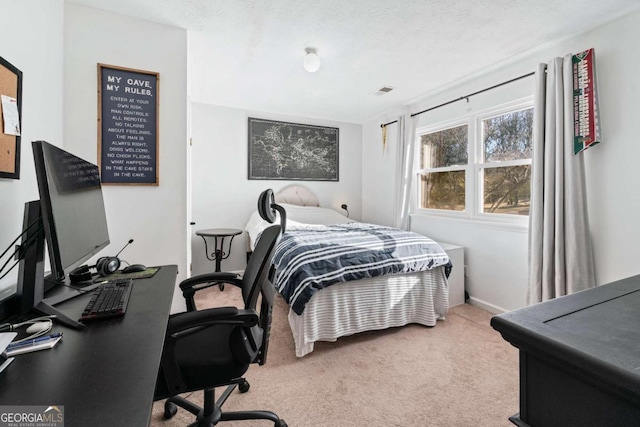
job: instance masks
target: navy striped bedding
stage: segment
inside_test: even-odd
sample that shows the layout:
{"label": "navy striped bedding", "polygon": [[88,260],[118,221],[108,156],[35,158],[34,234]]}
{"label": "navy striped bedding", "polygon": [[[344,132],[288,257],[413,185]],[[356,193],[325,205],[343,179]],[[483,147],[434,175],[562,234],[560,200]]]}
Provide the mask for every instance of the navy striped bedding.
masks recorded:
{"label": "navy striped bedding", "polygon": [[416,233],[388,227],[364,223],[350,223],[325,226],[320,225],[289,226],[277,246],[274,258],[276,273],[274,284],[293,310],[298,315],[303,313],[305,305],[317,291],[333,284],[383,275],[404,273],[427,270],[443,265],[447,266],[447,276],[451,266],[445,251],[433,240]]}

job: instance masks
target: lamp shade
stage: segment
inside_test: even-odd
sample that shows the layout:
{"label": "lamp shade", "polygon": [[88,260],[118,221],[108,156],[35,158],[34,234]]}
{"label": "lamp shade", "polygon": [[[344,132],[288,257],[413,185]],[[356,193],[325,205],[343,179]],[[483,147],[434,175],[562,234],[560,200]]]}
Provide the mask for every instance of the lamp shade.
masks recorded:
{"label": "lamp shade", "polygon": [[320,58],[317,54],[315,48],[306,48],[305,51],[307,52],[303,61],[303,65],[306,71],[313,73],[317,71],[320,67]]}

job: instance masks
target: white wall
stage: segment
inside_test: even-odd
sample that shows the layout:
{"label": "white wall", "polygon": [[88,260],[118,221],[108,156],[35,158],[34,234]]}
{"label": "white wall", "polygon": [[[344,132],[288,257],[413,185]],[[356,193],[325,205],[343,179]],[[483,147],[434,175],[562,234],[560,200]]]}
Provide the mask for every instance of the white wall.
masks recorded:
{"label": "white wall", "polygon": [[638,117],[638,100],[640,89],[637,71],[640,67],[638,41],[640,37],[640,11],[584,36],[583,43],[596,49],[598,79],[600,94],[600,108],[604,135],[602,143],[588,150],[585,155],[590,219],[594,248],[597,284],[603,284],[640,273],[640,223],[637,218],[640,207],[640,192],[637,187],[640,180],[640,169],[637,164],[640,157],[640,121]]}
{"label": "white wall", "polygon": [[[114,255],[131,237],[136,241],[122,253],[121,258],[131,263],[141,263],[147,265],[178,264],[180,280],[186,277],[186,164],[187,142],[187,83],[186,30],[179,29],[77,5],[66,2],[64,34],[64,147],[82,157],[97,163],[97,64],[101,63],[137,69],[159,72],[159,186],[103,186],[111,244],[98,255]],[[174,296],[174,311],[182,306],[181,295],[178,291]]]}
{"label": "white wall", "polygon": [[[31,141],[41,139],[55,141],[57,145],[61,145],[63,130],[63,85],[63,0],[34,0],[26,1],[0,0],[0,12],[3,17],[0,27],[0,55],[23,72],[21,158],[20,180],[0,179],[0,251],[4,250],[21,232],[24,202],[38,199],[38,193],[31,146]],[[15,292],[15,285],[18,267],[0,282],[0,300]]]}
{"label": "white wall", "polygon": [[[341,212],[340,205],[346,202],[352,217],[359,219],[361,215],[362,129],[361,125],[251,111],[197,103],[192,103],[191,108],[192,120],[191,124],[193,144],[192,151],[192,210],[192,220],[196,223],[191,234],[193,263],[193,274],[213,271],[213,263],[206,260],[203,240],[194,234],[198,229],[217,228],[232,228],[243,229],[252,212],[256,210],[257,198],[264,189],[271,188],[276,191],[290,184],[304,185],[318,195],[321,205]],[[300,181],[248,180],[248,117],[254,117],[275,120],[335,127],[339,127],[339,159],[340,165],[338,182]],[[222,270],[235,270],[244,268],[246,247],[245,236],[241,235],[234,239],[230,258],[222,262]]]}
{"label": "white wall", "polygon": [[[112,245],[101,254],[116,252],[131,236],[137,242],[122,254],[127,260],[149,264],[178,263],[182,278],[186,272],[186,246],[189,242],[184,231],[189,219],[198,222],[194,229],[214,227],[242,227],[251,212],[258,193],[269,186],[277,190],[290,182],[247,180],[246,116],[340,126],[340,183],[306,183],[321,196],[321,203],[339,209],[340,203],[348,203],[353,216],[373,223],[392,224],[395,153],[395,128],[390,125],[387,151],[382,152],[380,124],[395,119],[400,111],[367,120],[364,127],[196,104],[193,108],[194,161],[208,161],[205,170],[194,164],[195,174],[194,199],[202,202],[191,218],[186,218],[186,31],[79,6],[59,0],[0,1],[2,16],[12,16],[0,25],[0,54],[24,72],[21,180],[0,179],[0,242],[4,247],[20,232],[23,202],[37,198],[30,141],[42,138],[91,159],[96,159],[97,62],[160,72],[160,187],[109,187],[105,189]],[[635,13],[582,35],[526,53],[477,77],[422,98],[405,108],[412,113],[534,70],[536,63],[591,47],[596,49],[604,142],[586,152],[589,206],[596,259],[597,282],[601,284],[639,273],[640,223],[634,218],[640,206],[640,193],[634,189],[640,174],[638,167],[640,123],[635,116],[639,89],[635,73],[640,64],[635,43],[640,37],[640,13]],[[467,285],[473,298],[500,311],[524,306],[527,263],[526,234],[521,229],[497,228],[450,220],[413,217],[414,229],[465,247],[470,276]],[[485,103],[497,102],[532,92],[529,79],[471,99],[469,104],[460,103],[420,117],[420,124],[434,123],[445,116],[455,116],[460,108],[478,109]],[[224,267],[242,268],[244,243],[241,239],[234,243],[234,255]],[[202,246],[194,249],[195,271],[208,269]],[[0,289],[10,287],[15,281],[15,271],[0,282]],[[132,213],[119,209],[126,204]]]}
{"label": "white wall", "polygon": [[[586,152],[588,198],[592,233],[595,248],[597,283],[602,284],[640,273],[640,265],[636,262],[640,254],[640,222],[634,219],[640,205],[640,193],[634,188],[640,177],[637,161],[640,154],[640,122],[637,118],[637,98],[640,94],[636,71],[640,66],[636,45],[640,35],[640,13],[634,13],[579,36],[528,52],[477,77],[447,88],[439,93],[426,96],[408,107],[408,111],[416,112],[533,71],[538,62],[547,62],[553,57],[595,48],[600,95],[601,120],[604,131],[603,142]],[[412,216],[412,228],[435,238],[464,246],[469,270],[467,289],[476,302],[496,311],[516,309],[525,305],[528,261],[526,232],[516,227],[486,226],[465,221]],[[363,152],[372,153],[373,159],[363,159],[363,219],[373,222],[383,222],[393,218],[393,207],[386,201],[393,200],[393,187],[376,185],[393,179],[395,159],[395,135],[387,158],[382,159],[379,124],[394,120],[399,113],[390,113],[366,122],[363,131]],[[479,110],[492,103],[499,103],[533,94],[533,79],[529,78],[471,98],[469,104],[463,101],[419,116],[420,126],[454,118],[466,110]],[[396,133],[390,126],[389,135]]]}

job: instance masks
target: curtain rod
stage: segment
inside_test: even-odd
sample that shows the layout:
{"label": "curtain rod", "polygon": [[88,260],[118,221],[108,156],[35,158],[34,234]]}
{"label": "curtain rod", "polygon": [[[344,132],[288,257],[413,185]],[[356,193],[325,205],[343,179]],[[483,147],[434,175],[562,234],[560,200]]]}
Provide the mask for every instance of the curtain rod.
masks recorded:
{"label": "curtain rod", "polygon": [[[411,114],[411,117],[413,117],[439,108],[462,100],[467,99],[470,97],[496,88],[519,80],[533,75],[536,73],[531,71],[530,73],[520,76],[498,84],[492,86],[472,93],[449,101],[438,105],[434,107],[429,108],[416,113]],[[381,125],[379,126],[383,128],[390,124],[397,123],[398,119]]]}

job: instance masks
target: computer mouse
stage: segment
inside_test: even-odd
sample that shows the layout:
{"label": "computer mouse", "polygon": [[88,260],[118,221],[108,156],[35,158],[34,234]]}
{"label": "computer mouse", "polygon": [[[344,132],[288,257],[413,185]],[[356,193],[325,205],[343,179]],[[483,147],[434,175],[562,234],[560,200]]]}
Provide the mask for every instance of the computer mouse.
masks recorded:
{"label": "computer mouse", "polygon": [[146,271],[147,267],[141,264],[133,264],[126,267],[122,270],[122,273],[130,273]]}
{"label": "computer mouse", "polygon": [[42,322],[38,322],[34,323],[26,328],[26,332],[30,334],[32,334],[42,332],[48,330],[51,326],[51,322],[48,322],[44,321]]}

